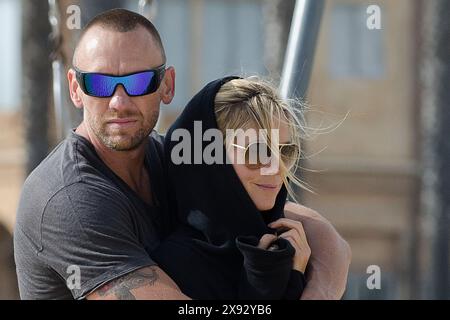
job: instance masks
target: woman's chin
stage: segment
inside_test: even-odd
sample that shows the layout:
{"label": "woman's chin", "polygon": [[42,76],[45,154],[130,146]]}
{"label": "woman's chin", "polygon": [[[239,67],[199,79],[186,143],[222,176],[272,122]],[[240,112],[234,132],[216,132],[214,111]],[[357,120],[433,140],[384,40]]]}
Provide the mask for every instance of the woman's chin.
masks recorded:
{"label": "woman's chin", "polygon": [[254,202],[256,206],[259,211],[265,211],[269,210],[273,208],[275,204],[275,199],[261,199],[263,200],[254,201]]}
{"label": "woman's chin", "polygon": [[258,192],[254,192],[251,197],[255,205],[259,211],[264,211],[272,209],[274,207],[280,188],[277,188],[273,190],[264,190],[262,191],[258,190]]}

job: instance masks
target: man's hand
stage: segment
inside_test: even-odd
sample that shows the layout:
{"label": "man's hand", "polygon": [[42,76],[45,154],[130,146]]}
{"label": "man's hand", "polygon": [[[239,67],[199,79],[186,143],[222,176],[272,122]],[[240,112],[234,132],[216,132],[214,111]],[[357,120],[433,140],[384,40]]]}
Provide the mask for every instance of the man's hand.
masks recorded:
{"label": "man's hand", "polygon": [[289,219],[296,220],[302,222],[311,250],[311,256],[308,264],[307,273],[307,285],[301,297],[302,300],[312,300],[327,299],[334,300],[341,299],[345,291],[349,267],[351,259],[351,250],[348,244],[337,232],[330,222],[313,210],[295,203],[287,202],[285,206],[285,217]]}
{"label": "man's hand", "polygon": [[155,266],[150,266],[139,269],[109,282],[97,289],[86,297],[89,300],[174,300],[186,300],[190,298],[182,294],[176,284],[159,268]]}

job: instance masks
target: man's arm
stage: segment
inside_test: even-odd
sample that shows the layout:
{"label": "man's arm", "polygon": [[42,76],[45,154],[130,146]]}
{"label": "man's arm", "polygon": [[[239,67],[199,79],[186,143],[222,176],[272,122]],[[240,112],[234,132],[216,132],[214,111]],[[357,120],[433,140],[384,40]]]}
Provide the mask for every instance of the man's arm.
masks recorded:
{"label": "man's arm", "polygon": [[347,278],[351,257],[351,250],[349,245],[337,232],[330,222],[313,210],[298,204],[291,202],[287,202],[285,206],[285,214],[286,218],[302,222],[311,250],[311,256],[308,264],[307,275],[307,284],[300,299],[307,300],[331,299],[332,300],[341,299],[346,289]]}
{"label": "man's arm", "polygon": [[88,295],[85,299],[92,300],[186,300],[191,298],[184,295],[173,281],[166,273],[156,266],[149,266],[134,271],[111,281],[103,285]]}

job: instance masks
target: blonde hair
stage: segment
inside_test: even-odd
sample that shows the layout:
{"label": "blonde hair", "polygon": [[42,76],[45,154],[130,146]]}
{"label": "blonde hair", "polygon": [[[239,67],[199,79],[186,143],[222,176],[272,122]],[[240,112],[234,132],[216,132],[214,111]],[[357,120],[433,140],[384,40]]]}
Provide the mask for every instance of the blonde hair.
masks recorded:
{"label": "blonde hair", "polygon": [[269,133],[273,129],[278,129],[282,123],[287,125],[292,143],[297,144],[300,151],[298,158],[294,159],[296,163],[290,168],[286,167],[283,161],[279,161],[281,176],[291,198],[296,201],[295,193],[289,182],[305,190],[311,191],[307,184],[300,180],[295,174],[303,151],[301,147],[301,142],[306,133],[305,131],[304,118],[302,110],[305,103],[298,101],[287,101],[282,99],[273,85],[267,81],[257,77],[250,77],[243,79],[236,79],[226,82],[220,89],[216,95],[215,100],[215,114],[218,127],[228,142],[230,137],[226,137],[226,129],[249,129],[255,126],[259,129],[265,129]]}

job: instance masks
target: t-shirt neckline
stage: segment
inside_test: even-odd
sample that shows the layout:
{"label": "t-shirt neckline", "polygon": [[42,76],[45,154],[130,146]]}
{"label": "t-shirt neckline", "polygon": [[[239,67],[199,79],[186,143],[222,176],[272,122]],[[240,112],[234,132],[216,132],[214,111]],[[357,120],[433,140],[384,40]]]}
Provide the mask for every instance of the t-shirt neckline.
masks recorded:
{"label": "t-shirt neckline", "polygon": [[102,165],[107,172],[114,177],[114,183],[118,183],[120,188],[125,188],[129,194],[130,194],[138,201],[144,206],[149,209],[160,209],[160,204],[156,196],[154,189],[154,185],[152,182],[152,173],[150,152],[150,148],[147,147],[145,151],[144,166],[146,166],[147,172],[149,176],[150,186],[152,197],[152,203],[148,203],[138,194],[119,176],[108,166],[105,164],[98,154],[93,145],[89,140],[75,132],[75,128],[71,130],[71,136],[76,140],[80,141],[88,147],[93,151],[95,155],[102,164]]}

